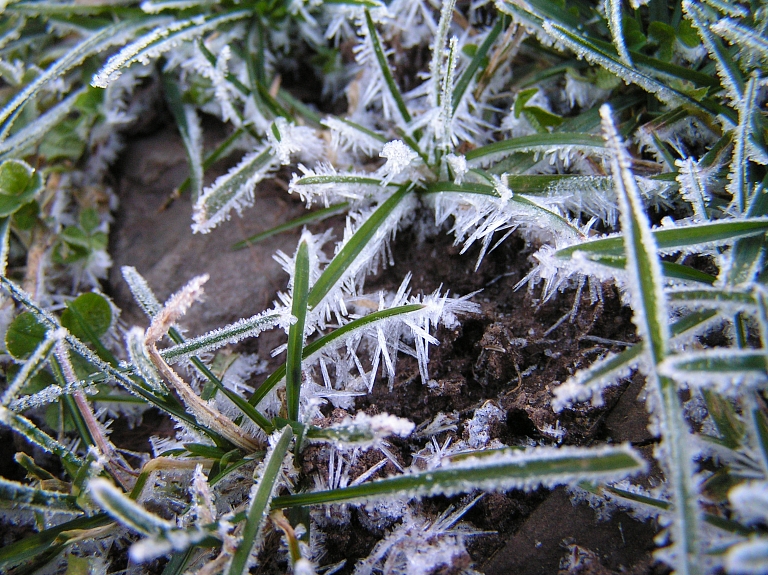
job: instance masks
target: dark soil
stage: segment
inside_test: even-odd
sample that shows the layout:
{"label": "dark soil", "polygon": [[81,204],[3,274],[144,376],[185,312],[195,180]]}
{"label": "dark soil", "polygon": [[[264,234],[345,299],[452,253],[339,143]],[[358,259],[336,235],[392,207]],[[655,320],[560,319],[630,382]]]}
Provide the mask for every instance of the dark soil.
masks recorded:
{"label": "dark soil", "polygon": [[[383,381],[356,406],[370,413],[385,412],[411,419],[418,425],[441,412],[459,411],[462,421],[487,400],[494,400],[508,415],[493,431],[504,444],[556,443],[545,431],[558,424],[565,431],[562,444],[586,446],[608,442],[630,442],[641,447],[652,442],[643,405],[636,399],[644,381],[638,375],[607,392],[603,408],[581,407],[556,414],[550,406],[552,388],[609,351],[620,351],[636,340],[630,309],[623,307],[613,286],[603,285],[601,300],[594,304],[583,293],[574,316],[549,329],[573,309],[576,292],[566,292],[547,302],[537,300],[539,291],[514,287],[529,272],[531,248],[515,235],[486,257],[475,272],[476,250],[461,256],[451,237],[441,231],[419,244],[413,231],[402,230],[392,247],[396,264],[368,280],[366,291],[396,288],[410,270],[414,292],[431,292],[443,286],[460,295],[481,290],[473,299],[483,305],[481,314],[463,319],[460,328],[438,330],[439,346],[431,350],[429,369],[438,386],[422,385],[414,359],[398,358],[398,374],[392,392]],[[213,278],[206,287],[208,302],[195,307],[185,323],[193,335],[269,307],[276,291],[285,287],[286,276],[270,256],[278,249],[293,252],[299,232],[282,234],[242,251],[231,252],[231,244],[303,213],[302,204],[273,182],[265,182],[257,191],[255,205],[204,237],[190,233],[191,204],[185,197],[160,214],[157,209],[186,174],[184,153],[176,133],[168,128],[133,141],[124,155],[116,175],[121,205],[112,235],[111,253],[116,263],[108,285],[127,322],[146,326],[118,273],[121,265],[134,265],[163,299],[195,275],[208,272]],[[569,564],[572,573],[596,574],[665,572],[651,560],[657,525],[638,522],[622,512],[601,523],[589,506],[572,504],[565,490],[486,494],[464,518],[488,534],[474,537],[469,549],[476,569],[487,574],[554,574]],[[348,559],[344,572],[352,572],[355,560],[365,556],[381,536],[364,527],[353,512],[348,528],[326,532],[327,563]],[[136,449],[160,429],[144,426],[131,430],[116,428],[113,438]],[[257,338],[243,348],[268,358],[268,351],[280,342],[280,334]],[[305,453],[303,471],[307,473],[324,464],[310,449]],[[444,509],[449,501],[439,497],[424,503],[425,508]],[[396,453],[405,465],[410,464],[410,449]],[[171,429],[155,415],[151,425]],[[269,568],[279,572],[285,566],[269,561]],[[381,477],[395,471],[390,463],[380,473]],[[335,222],[316,224],[315,232]],[[260,573],[272,572],[263,564]]]}

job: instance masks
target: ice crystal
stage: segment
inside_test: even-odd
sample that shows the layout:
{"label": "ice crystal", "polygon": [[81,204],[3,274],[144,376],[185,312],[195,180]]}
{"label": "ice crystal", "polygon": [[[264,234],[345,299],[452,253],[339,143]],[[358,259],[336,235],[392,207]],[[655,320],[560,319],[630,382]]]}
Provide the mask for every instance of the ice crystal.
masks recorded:
{"label": "ice crystal", "polygon": [[382,185],[386,185],[405,170],[411,167],[412,163],[420,156],[401,140],[393,140],[384,145],[379,155],[386,159],[386,163],[378,170],[377,175],[383,177],[382,181]]}

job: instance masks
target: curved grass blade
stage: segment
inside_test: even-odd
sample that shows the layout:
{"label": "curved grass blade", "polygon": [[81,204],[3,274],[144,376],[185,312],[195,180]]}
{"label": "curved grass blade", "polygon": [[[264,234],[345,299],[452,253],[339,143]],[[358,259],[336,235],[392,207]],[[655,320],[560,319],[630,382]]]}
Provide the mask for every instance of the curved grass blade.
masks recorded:
{"label": "curved grass blade", "polygon": [[[309,362],[316,354],[321,352],[325,347],[342,338],[350,336],[354,331],[372,326],[376,322],[384,321],[395,316],[411,313],[423,309],[423,304],[409,304],[375,312],[352,321],[312,342],[303,347],[302,362]],[[257,405],[286,375],[286,365],[284,364],[278,368],[266,379],[249,400],[250,405]]]}
{"label": "curved grass blade", "polygon": [[286,403],[288,418],[292,421],[299,421],[299,413],[300,391],[302,376],[302,357],[305,333],[305,325],[309,287],[309,257],[307,241],[300,241],[296,256],[295,271],[293,276],[292,297],[292,315],[298,319],[289,329],[286,362]]}
{"label": "curved grass blade", "polygon": [[293,435],[291,427],[287,425],[276,434],[274,445],[267,454],[263,463],[263,471],[260,476],[257,483],[252,490],[246,520],[241,533],[241,540],[234,554],[227,570],[227,575],[243,575],[247,573],[253,548],[258,545],[261,539],[261,533],[272,503],[278,484],[278,478]]}
{"label": "curved grass blade", "polygon": [[123,43],[141,29],[167,22],[169,18],[150,18],[137,21],[128,20],[106,27],[90,36],[66,52],[64,56],[50,65],[44,72],[11,99],[0,111],[0,123],[2,130],[0,140],[5,140],[12,123],[24,105],[38,93],[41,88],[83,63],[87,58],[117,44]]}
{"label": "curved grass blade", "polygon": [[236,250],[242,249],[268,238],[283,232],[300,227],[308,223],[318,222],[344,211],[350,205],[346,202],[333,204],[328,207],[311,212],[279,225],[234,244],[231,249]]}
{"label": "curved grass blade", "polygon": [[401,201],[411,192],[410,184],[404,184],[391,196],[379,206],[355,233],[328,265],[310,290],[307,302],[310,309],[315,309],[342,277],[346,271],[374,235],[380,226],[394,210]]}
{"label": "curved grass blade", "polygon": [[540,447],[524,450],[506,449],[467,453],[458,461],[452,461],[435,470],[403,475],[361,484],[341,489],[304,493],[274,498],[273,508],[288,508],[309,505],[341,503],[355,501],[368,502],[386,498],[406,496],[410,497],[443,495],[448,496],[478,489],[489,491],[504,491],[510,489],[533,489],[540,486],[552,486],[584,480],[611,480],[642,472],[647,466],[643,459],[633,450],[626,446],[589,449]]}
{"label": "curved grass blade", "polygon": [[121,75],[123,70],[137,62],[145,62],[156,58],[182,42],[194,39],[209,31],[214,30],[221,25],[251,16],[251,10],[240,10],[227,12],[207,17],[198,16],[180,21],[173,21],[165,26],[160,25],[148,34],[131,43],[109,59],[106,63],[93,78],[91,83],[95,87],[105,88],[113,81]]}
{"label": "curved grass blade", "polygon": [[556,40],[591,62],[596,63],[628,82],[636,84],[669,105],[679,105],[684,104],[713,113],[717,113],[719,109],[714,109],[703,100],[700,102],[646,73],[635,68],[629,67],[618,58],[600,47],[593,41],[557,23],[546,21],[543,24],[543,29]]}

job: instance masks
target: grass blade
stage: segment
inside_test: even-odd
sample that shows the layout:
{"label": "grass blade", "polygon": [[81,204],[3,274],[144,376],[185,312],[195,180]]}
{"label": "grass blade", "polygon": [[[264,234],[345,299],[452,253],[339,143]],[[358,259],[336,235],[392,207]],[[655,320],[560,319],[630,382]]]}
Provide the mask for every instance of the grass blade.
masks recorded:
{"label": "grass blade", "polygon": [[326,208],[320,209],[303,215],[283,224],[281,224],[270,229],[233,244],[232,249],[237,250],[242,249],[285,231],[291,230],[302,226],[306,224],[325,220],[327,218],[342,212],[350,205],[345,202],[333,204]]}
{"label": "grass blade", "polygon": [[699,534],[700,512],[688,445],[688,433],[674,381],[658,372],[657,367],[668,355],[670,335],[661,268],[656,245],[634,177],[630,170],[630,159],[616,129],[610,108],[605,104],[600,110],[607,145],[612,151],[610,162],[618,196],[629,279],[629,289],[633,310],[633,320],[650,356],[650,366],[647,384],[660,399],[663,439],[667,452],[664,463],[664,471],[673,496],[673,521],[671,529],[673,543],[676,547],[676,569],[680,574],[693,575],[701,572],[699,561]]}
{"label": "grass blade", "polygon": [[376,209],[366,221],[355,233],[328,265],[310,290],[307,301],[309,307],[313,309],[317,307],[331,290],[337,284],[359,254],[369,243],[381,225],[400,203],[411,191],[411,186],[407,184],[402,186]]}
{"label": "grass blade", "polygon": [[302,357],[305,333],[305,325],[309,287],[309,259],[308,246],[306,240],[302,240],[299,244],[296,256],[292,290],[292,315],[298,319],[289,329],[286,362],[286,402],[288,417],[291,421],[299,421],[300,390],[302,377]]}
{"label": "grass blade", "polygon": [[[309,362],[326,347],[343,338],[350,336],[354,331],[370,327],[377,322],[381,322],[393,317],[411,313],[421,310],[424,306],[420,304],[411,304],[378,311],[352,321],[304,346],[302,354],[302,362]],[[250,405],[257,405],[286,375],[286,367],[284,363],[268,377],[256,391],[249,401]]]}
{"label": "grass blade", "polygon": [[[673,251],[681,249],[689,249],[693,247],[720,245],[742,238],[760,235],[764,235],[768,229],[768,218],[752,218],[743,220],[724,220],[671,228],[658,229],[649,231],[659,251]],[[623,256],[623,235],[615,235],[581,243],[557,250],[555,256],[561,258],[570,258],[577,251],[583,252],[588,255],[603,256]]]}
{"label": "grass blade", "polygon": [[524,450],[507,449],[467,453],[458,461],[454,460],[435,470],[407,474],[344,488],[317,492],[310,492],[274,498],[273,508],[286,508],[310,505],[341,503],[355,501],[366,502],[390,498],[395,495],[412,497],[442,495],[449,496],[478,489],[490,491],[504,491],[510,489],[533,489],[540,486],[551,486],[589,479],[600,481],[615,479],[643,471],[647,465],[638,454],[627,446],[589,449],[542,447]]}
{"label": "grass blade", "polygon": [[368,9],[365,9],[365,20],[367,31],[371,41],[377,63],[388,90],[395,103],[398,110],[403,120],[406,124],[411,122],[411,116],[399,90],[393,76],[382,47],[381,42]]}
{"label": "grass blade", "polygon": [[291,426],[285,426],[282,430],[276,433],[274,439],[274,445],[267,454],[263,463],[263,470],[257,483],[252,490],[246,521],[241,533],[241,541],[237,548],[227,571],[227,575],[243,575],[248,572],[252,551],[259,543],[261,539],[261,533],[272,503],[278,484],[278,478],[280,473],[293,436]]}

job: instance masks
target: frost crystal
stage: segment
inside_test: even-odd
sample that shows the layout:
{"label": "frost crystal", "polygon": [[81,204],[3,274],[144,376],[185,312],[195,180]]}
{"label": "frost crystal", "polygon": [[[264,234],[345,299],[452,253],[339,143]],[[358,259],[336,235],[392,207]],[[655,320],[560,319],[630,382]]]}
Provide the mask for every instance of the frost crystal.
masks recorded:
{"label": "frost crystal", "polygon": [[378,174],[384,177],[382,181],[382,185],[387,184],[407,168],[411,166],[412,162],[418,158],[418,154],[409,147],[401,140],[393,140],[384,145],[380,153],[380,157],[386,158],[386,163],[379,169]]}

